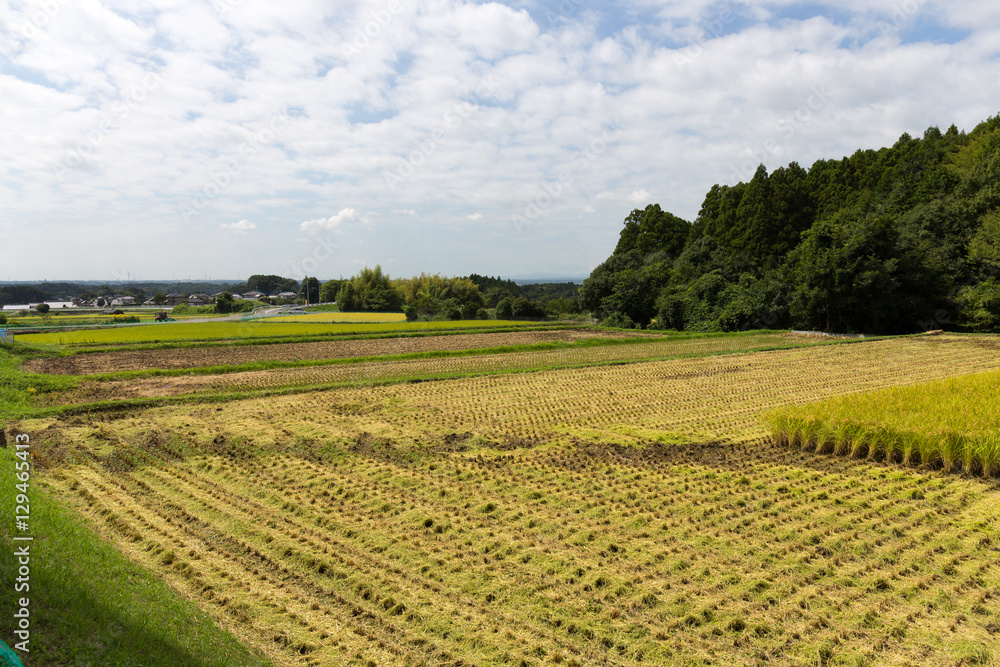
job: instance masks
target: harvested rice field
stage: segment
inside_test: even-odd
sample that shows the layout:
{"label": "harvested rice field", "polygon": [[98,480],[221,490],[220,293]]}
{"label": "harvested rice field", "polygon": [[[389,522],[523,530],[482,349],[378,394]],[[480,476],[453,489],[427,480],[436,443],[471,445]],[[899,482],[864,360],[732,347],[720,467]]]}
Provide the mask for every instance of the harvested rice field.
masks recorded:
{"label": "harvested rice field", "polygon": [[[307,387],[353,386],[542,370],[548,369],[634,362],[643,360],[723,354],[750,350],[828,344],[828,341],[807,340],[772,334],[749,334],[740,336],[661,338],[657,337],[607,338],[606,342],[625,343],[599,346],[584,345],[525,351],[497,351],[486,348],[476,354],[398,359],[370,359],[362,356],[360,362],[342,358],[345,363],[323,363],[319,360],[304,366],[237,372],[230,369],[203,374],[113,379],[102,376],[85,380],[74,390],[47,396],[48,402],[66,405],[99,401],[176,396],[205,393],[273,391]],[[423,345],[433,351],[450,351],[450,337],[433,337],[440,340],[425,341]],[[591,337],[577,337],[578,342],[601,342]],[[474,341],[467,339],[474,346],[488,343]],[[566,337],[567,332],[554,332]],[[386,349],[394,349],[391,342]]]}
{"label": "harvested rice field", "polygon": [[101,352],[32,360],[25,364],[24,370],[31,372],[74,375],[82,375],[135,370],[193,368],[210,366],[235,365],[267,361],[301,361],[410,354],[434,351],[454,351],[598,339],[642,338],[641,334],[614,333],[580,329],[564,330],[398,337],[300,343],[284,343],[245,345],[225,345],[133,351]]}
{"label": "harvested rice field", "polygon": [[[15,426],[46,444],[35,452],[38,473],[51,492],[135,563],[151,571],[276,665],[993,665],[1000,655],[1000,486],[997,479],[867,458],[837,457],[776,444],[763,417],[772,410],[1000,369],[1000,345],[995,337],[942,335],[755,350],[745,337],[693,339],[708,347],[669,358],[608,358],[612,351],[652,349],[664,342],[334,365],[248,373],[112,380],[103,405],[23,418]],[[183,381],[182,403],[140,409],[113,401],[153,381]],[[455,363],[465,376],[433,381],[375,383],[442,369],[413,370],[409,363]],[[291,388],[341,381],[323,373],[370,368],[362,384],[291,392]],[[573,353],[589,358],[521,358],[516,355]],[[261,393],[274,386],[290,390],[278,396]],[[234,389],[252,391],[219,400]]]}

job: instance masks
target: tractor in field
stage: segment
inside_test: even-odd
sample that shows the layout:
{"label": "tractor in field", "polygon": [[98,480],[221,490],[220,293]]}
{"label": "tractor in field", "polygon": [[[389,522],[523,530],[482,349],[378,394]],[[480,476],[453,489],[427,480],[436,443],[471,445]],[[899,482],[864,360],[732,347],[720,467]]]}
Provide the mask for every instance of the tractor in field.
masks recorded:
{"label": "tractor in field", "polygon": [[168,321],[168,314],[164,311],[156,313],[155,318],[154,318],[156,322],[164,322]]}

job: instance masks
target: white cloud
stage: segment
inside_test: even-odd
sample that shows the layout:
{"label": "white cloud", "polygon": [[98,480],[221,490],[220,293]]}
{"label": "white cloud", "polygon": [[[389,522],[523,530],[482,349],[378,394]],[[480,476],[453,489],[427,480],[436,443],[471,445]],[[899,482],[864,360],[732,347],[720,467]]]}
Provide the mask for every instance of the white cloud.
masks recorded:
{"label": "white cloud", "polygon": [[311,233],[318,233],[322,231],[330,231],[339,229],[346,224],[362,224],[367,225],[371,223],[370,216],[362,216],[358,211],[353,208],[345,208],[336,214],[328,218],[323,218],[304,221],[300,226],[300,230]]}
{"label": "white cloud", "polygon": [[234,223],[226,223],[219,226],[225,230],[234,231],[240,233],[244,233],[251,230],[256,229],[256,224],[245,219],[244,219]]}
{"label": "white cloud", "polygon": [[640,189],[631,193],[627,199],[634,204],[646,204],[650,203],[651,196],[649,192],[644,189]]}
{"label": "white cloud", "polygon": [[[803,3],[775,0],[754,5],[672,0],[570,2],[576,10],[551,23],[537,1],[406,3],[351,56],[341,49],[386,8],[385,0],[309,0],[283,5],[256,0],[208,2],[89,0],[83,3],[0,3],[0,56],[11,65],[0,74],[0,201],[8,233],[4,264],[11,279],[103,276],[107,249],[121,255],[162,247],[142,273],[150,276],[201,275],[210,261],[213,274],[279,273],[304,259],[296,235],[326,242],[325,234],[337,232],[342,254],[396,267],[399,272],[491,273],[583,272],[606,257],[630,208],[657,201],[665,209],[692,220],[711,184],[749,178],[760,161],[771,170],[794,160],[808,168],[814,161],[892,144],[904,130],[918,137],[930,124],[970,130],[997,110],[1000,8],[977,1],[819,0],[808,19],[788,19]],[[243,233],[241,251],[222,261],[190,246],[191,235],[208,229]],[[948,39],[915,40],[907,29],[933,30],[939,24],[955,29]],[[57,12],[27,38],[21,28],[49,4]],[[159,77],[141,101],[128,102],[149,71]],[[29,247],[44,239],[52,266],[34,262]],[[406,174],[393,190],[385,179],[406,161]],[[333,202],[353,204],[328,217],[313,219]],[[519,233],[511,217],[537,211]],[[580,240],[570,255],[559,242],[571,233]],[[341,270],[331,259],[315,272]],[[129,234],[115,233],[125,221],[134,221]],[[727,18],[725,7],[741,11],[739,19]],[[900,6],[918,9],[894,18]]]}

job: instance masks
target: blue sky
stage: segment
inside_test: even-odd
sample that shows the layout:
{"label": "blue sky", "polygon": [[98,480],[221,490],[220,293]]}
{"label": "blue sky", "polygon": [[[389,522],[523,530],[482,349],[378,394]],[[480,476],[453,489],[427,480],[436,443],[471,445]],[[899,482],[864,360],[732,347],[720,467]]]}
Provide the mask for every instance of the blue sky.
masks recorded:
{"label": "blue sky", "polygon": [[1000,7],[987,3],[922,0],[811,2],[516,0],[496,2],[365,0],[355,1],[175,0],[33,0],[0,6],[0,280],[232,278],[257,273],[334,278],[379,263],[393,276],[419,273],[583,276],[610,254],[628,211],[653,203],[692,221],[710,185],[748,179],[761,161],[770,169],[890,145],[905,131],[918,136],[930,125],[968,130],[1000,109]]}

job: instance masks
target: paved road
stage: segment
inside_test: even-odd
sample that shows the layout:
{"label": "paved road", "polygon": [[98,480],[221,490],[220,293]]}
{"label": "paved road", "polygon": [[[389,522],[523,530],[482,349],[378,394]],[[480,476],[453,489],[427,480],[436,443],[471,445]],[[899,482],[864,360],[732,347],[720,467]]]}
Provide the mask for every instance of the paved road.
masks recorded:
{"label": "paved road", "polygon": [[[175,322],[184,323],[207,322],[216,322],[236,320],[240,320],[250,314],[248,313],[235,313],[225,317],[197,318],[178,320]],[[286,309],[285,307],[270,307],[272,308],[260,309],[254,313],[255,317],[268,317],[273,316]]]}

